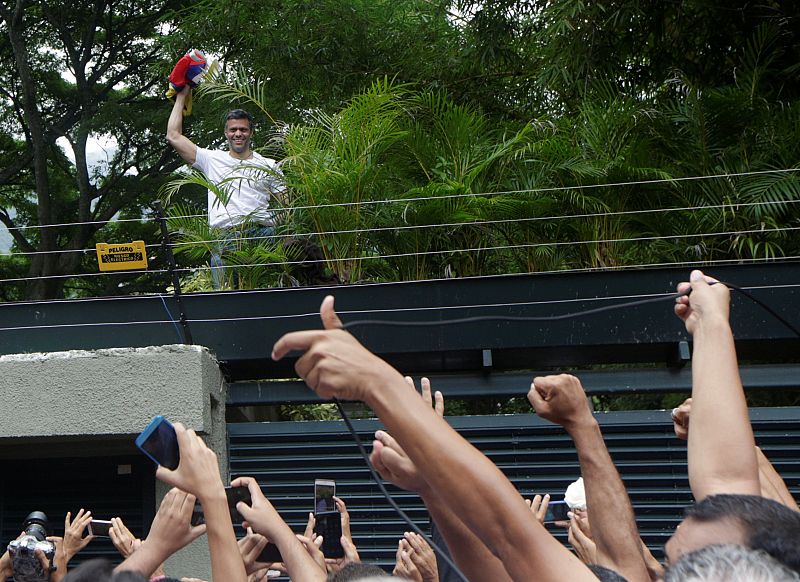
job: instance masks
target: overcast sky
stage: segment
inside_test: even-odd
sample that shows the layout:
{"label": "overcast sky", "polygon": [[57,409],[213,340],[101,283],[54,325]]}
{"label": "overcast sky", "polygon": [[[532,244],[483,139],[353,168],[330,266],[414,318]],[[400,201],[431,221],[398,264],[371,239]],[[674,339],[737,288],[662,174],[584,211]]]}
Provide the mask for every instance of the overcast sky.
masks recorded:
{"label": "overcast sky", "polygon": [[[99,137],[90,137],[87,143],[87,162],[90,174],[96,169],[102,170],[107,167],[117,147],[116,140],[109,136],[101,136]],[[9,232],[5,226],[0,225],[0,252],[5,253],[9,252],[12,242],[12,238]],[[65,154],[74,164],[75,160],[74,154],[66,139],[60,138],[56,141],[64,151]],[[12,210],[11,217],[15,216]]]}

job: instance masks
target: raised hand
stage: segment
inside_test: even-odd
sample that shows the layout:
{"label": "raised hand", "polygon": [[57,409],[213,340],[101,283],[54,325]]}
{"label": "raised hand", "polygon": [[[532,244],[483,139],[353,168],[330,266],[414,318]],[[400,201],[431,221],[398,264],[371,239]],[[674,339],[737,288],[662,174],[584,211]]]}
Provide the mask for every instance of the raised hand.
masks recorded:
{"label": "raised hand", "polygon": [[422,536],[414,532],[404,532],[404,538],[413,551],[410,554],[410,558],[422,577],[423,582],[438,582],[439,578],[436,557],[432,549]]}
{"label": "raised hand", "polygon": [[158,467],[156,474],[158,478],[166,483],[193,495],[202,501],[206,498],[219,493],[223,488],[216,453],[207,446],[203,441],[193,430],[185,428],[181,423],[175,423],[174,426],[180,450],[180,463],[176,470],[170,470],[162,466]]}
{"label": "raised hand", "polygon": [[414,582],[423,582],[422,576],[419,570],[411,558],[413,550],[405,538],[399,540],[395,567],[393,571],[393,575]]}
{"label": "raised hand", "polygon": [[261,570],[268,569],[271,564],[257,561],[257,559],[269,541],[262,535],[255,533],[252,528],[247,528],[247,534],[237,542],[245,567],[245,571],[249,575]]}
{"label": "raised hand", "polygon": [[375,439],[373,443],[373,450],[370,456],[370,460],[375,468],[384,479],[403,489],[419,493],[427,488],[427,484],[418,471],[413,462],[394,438],[385,431],[380,430],[375,432]]}
{"label": "raised hand", "polygon": [[691,409],[692,398],[688,398],[679,406],[673,409],[671,416],[676,437],[682,440],[687,440],[688,438],[689,424]]}
{"label": "raised hand", "polygon": [[544,524],[550,500],[550,494],[545,494],[544,496],[537,494],[530,500],[526,499],[525,502],[529,507],[533,515],[539,523]]}
{"label": "raised hand", "polygon": [[311,389],[324,399],[335,398],[350,400],[367,400],[369,393],[377,389],[383,384],[382,377],[387,375],[398,376],[397,372],[385,362],[368,351],[349,333],[341,329],[342,324],[334,310],[334,300],[332,296],[327,296],[322,303],[320,312],[324,329],[294,332],[285,335],[273,346],[272,359],[278,361],[292,351],[300,351],[305,352],[295,364],[295,370]]}
{"label": "raised hand", "polygon": [[699,270],[691,271],[690,282],[681,282],[676,289],[681,293],[691,289],[691,293],[677,298],[674,310],[677,316],[684,321],[687,331],[693,335],[706,322],[728,322],[730,301],[730,292],[728,288],[713,278],[705,275]]}
{"label": "raised hand", "polygon": [[81,508],[73,520],[71,517],[71,512],[68,512],[65,517],[64,537],[60,548],[63,552],[67,561],[70,561],[74,556],[88,545],[95,537],[91,535],[84,535],[87,526],[92,519],[91,512]]}
{"label": "raised hand", "polygon": [[163,548],[166,557],[186,546],[206,532],[206,524],[191,526],[191,516],[196,500],[195,496],[174,487],[166,494],[152,523],[149,534],[145,542],[149,546],[154,546]]}
{"label": "raised hand", "polygon": [[109,535],[113,544],[123,558],[126,558],[134,552],[134,548],[137,538],[133,535],[120,518],[116,517],[111,519],[112,524],[109,530]]}
{"label": "raised hand", "polygon": [[595,542],[592,540],[588,524],[588,518],[572,513],[570,515],[570,524],[568,532],[568,540],[575,550],[579,558],[586,564],[597,564],[597,551]]}
{"label": "raised hand", "polygon": [[539,416],[562,426],[568,431],[582,425],[591,424],[594,420],[586,399],[586,395],[580,381],[574,376],[567,374],[535,377],[527,397]]}

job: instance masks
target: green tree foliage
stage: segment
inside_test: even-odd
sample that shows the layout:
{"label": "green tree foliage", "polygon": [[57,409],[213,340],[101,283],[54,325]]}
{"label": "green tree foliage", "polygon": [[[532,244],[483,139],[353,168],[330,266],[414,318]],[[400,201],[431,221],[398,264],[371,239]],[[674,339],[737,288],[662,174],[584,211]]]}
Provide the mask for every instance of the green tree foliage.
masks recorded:
{"label": "green tree foliage", "polygon": [[[155,240],[157,226],[141,227],[119,222],[97,235],[113,219],[139,219],[169,172],[178,166],[175,157],[166,149],[162,135],[168,107],[162,99],[165,51],[158,32],[173,27],[177,4],[158,0],[148,1],[47,3],[36,0],[4,1],[0,1],[0,53],[5,64],[0,73],[0,219],[12,232],[15,251],[28,254],[3,261],[11,274],[33,278],[25,285],[5,285],[3,292],[6,298],[42,298],[89,293],[101,294],[139,286],[128,276],[69,279],[66,275],[98,271],[93,256],[82,251],[97,240],[113,242],[142,238]],[[111,141],[115,146],[106,164],[92,165],[89,146],[96,140]],[[158,282],[145,277],[144,288],[152,288]],[[65,155],[62,146],[72,151],[74,162]],[[47,225],[75,223],[71,226],[42,228]]]}

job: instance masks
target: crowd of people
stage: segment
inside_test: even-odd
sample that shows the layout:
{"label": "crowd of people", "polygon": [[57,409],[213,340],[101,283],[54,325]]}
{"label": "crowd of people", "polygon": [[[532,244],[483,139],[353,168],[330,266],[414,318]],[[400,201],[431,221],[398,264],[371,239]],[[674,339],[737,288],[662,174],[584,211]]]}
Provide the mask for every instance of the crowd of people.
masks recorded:
{"label": "crowd of people", "polygon": [[[209,548],[214,582],[255,582],[284,572],[295,582],[399,579],[428,582],[457,580],[484,581],[580,581],[584,580],[777,582],[800,580],[800,510],[784,482],[755,443],[739,373],[729,315],[729,289],[695,270],[689,282],[681,283],[674,310],[694,339],[691,398],[672,412],[677,437],[687,440],[689,481],[695,501],[665,547],[666,564],[660,563],[641,541],[630,499],[610,456],[579,379],[569,374],[533,378],[528,397],[536,414],[563,427],[575,442],[585,493],[585,507],[573,507],[565,524],[572,552],[543,526],[550,496],[525,500],[500,470],[444,421],[444,398],[425,379],[418,393],[413,381],[376,356],[343,329],[330,296],[321,305],[323,329],[288,333],[275,344],[271,357],[276,360],[300,351],[295,370],[320,397],[367,402],[385,428],[376,432],[369,460],[384,479],[421,497],[428,509],[436,534],[457,568],[441,563],[423,536],[407,531],[398,543],[393,575],[360,560],[343,500],[335,500],[341,514],[343,558],[330,559],[322,554],[322,537],[314,535],[314,513],[302,535],[291,531],[252,477],[238,477],[229,485],[248,488],[251,502],[236,504],[248,534],[237,541],[215,453],[193,432],[176,423],[181,462],[175,470],[159,467],[156,476],[174,488],[165,496],[145,540],[136,539],[119,519],[111,520],[110,537],[125,559],[118,565],[95,559],[67,572],[68,561],[92,540],[84,531],[92,515],[82,510],[73,518],[67,513],[64,538],[57,538],[52,581],[164,580],[163,564],[169,556],[204,534]],[[258,558],[268,543],[278,546],[281,563],[258,562]],[[202,504],[206,523],[194,527],[190,519],[197,499]],[[0,560],[1,574],[13,575],[9,553]]]}

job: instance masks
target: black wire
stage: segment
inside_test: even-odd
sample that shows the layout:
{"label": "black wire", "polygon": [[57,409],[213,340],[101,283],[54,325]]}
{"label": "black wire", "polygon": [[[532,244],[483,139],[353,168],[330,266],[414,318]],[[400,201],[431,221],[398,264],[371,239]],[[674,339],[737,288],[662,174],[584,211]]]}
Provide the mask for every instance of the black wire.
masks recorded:
{"label": "black wire", "polygon": [[758,299],[748,291],[738,286],[728,283],[722,283],[726,286],[732,289],[743,295],[761,307],[800,338],[800,330],[780,315],[765,303]]}
{"label": "black wire", "polygon": [[690,290],[686,291],[652,298],[605,306],[587,310],[551,316],[521,316],[493,315],[469,317],[444,320],[401,321],[395,320],[357,320],[343,325],[343,329],[349,329],[355,327],[377,326],[410,327],[426,327],[444,325],[452,325],[488,321],[535,322],[545,322],[565,320],[604,312],[613,310],[669,300],[673,300],[679,297],[688,295]]}
{"label": "black wire", "polygon": [[[634,307],[674,299],[691,294],[691,287],[685,291],[657,297],[605,306],[587,310],[551,316],[525,316],[491,315],[460,318],[445,320],[400,321],[396,320],[357,320],[343,325],[343,329],[350,329],[354,327],[381,326],[394,327],[424,327],[463,324],[490,321],[525,322],[550,322],[570,319],[602,313],[618,309]],[[770,307],[746,290],[736,285],[725,282],[719,282],[727,287],[736,291],[749,299],[761,307],[800,338],[800,330]],[[712,281],[712,285],[717,283]]]}
{"label": "black wire", "polygon": [[394,510],[413,530],[424,538],[428,544],[432,547],[439,557],[443,559],[464,582],[469,582],[466,577],[455,564],[450,557],[421,530],[397,504],[384,486],[383,481],[374,468],[363,444],[341,404],[337,398],[332,398],[335,403],[365,462],[372,478],[378,486],[381,492]]}

